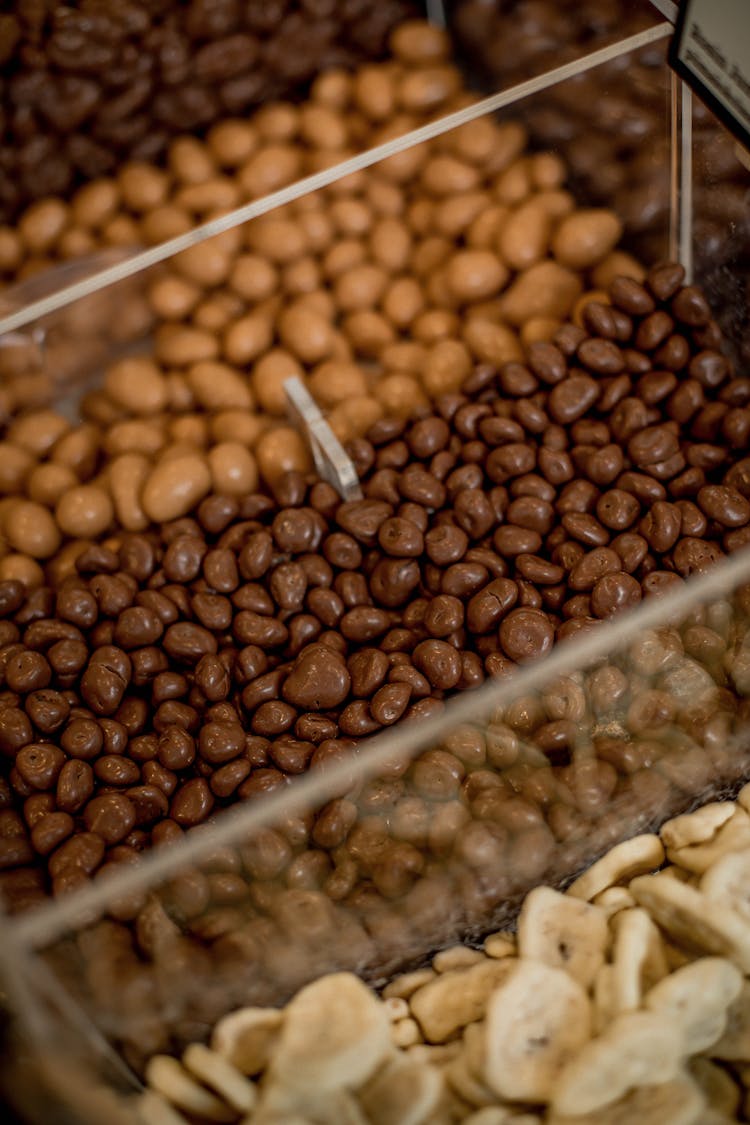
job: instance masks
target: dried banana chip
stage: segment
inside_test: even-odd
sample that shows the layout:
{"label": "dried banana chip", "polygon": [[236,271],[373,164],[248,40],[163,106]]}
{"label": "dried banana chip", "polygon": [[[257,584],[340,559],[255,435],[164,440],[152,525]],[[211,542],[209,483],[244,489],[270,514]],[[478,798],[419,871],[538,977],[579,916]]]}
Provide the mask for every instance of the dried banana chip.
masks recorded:
{"label": "dried banana chip", "polygon": [[728,1008],[741,992],[742,977],[738,969],[728,960],[718,957],[706,957],[684,966],[663,979],[649,991],[644,1000],[645,1007],[671,1021],[678,1027],[683,1038],[685,1055],[692,1055],[707,1049],[722,1035],[726,1025]]}
{"label": "dried banana chip", "polygon": [[509,959],[497,960],[483,957],[483,962],[462,970],[455,970],[441,974],[412,995],[410,1001],[412,1013],[418,1022],[425,1039],[430,1043],[443,1043],[461,1028],[483,1017],[487,1001],[493,990],[505,980],[516,962]]}
{"label": "dried banana chip", "polygon": [[746,849],[723,855],[713,863],[703,875],[699,884],[701,892],[710,900],[723,903],[731,907],[750,922],[750,847]]}
{"label": "dried banana chip", "polygon": [[734,1116],[729,1116],[709,1106],[703,1112],[700,1118],[700,1125],[735,1125],[738,1119]]}
{"label": "dried banana chip", "polygon": [[696,1085],[684,1076],[679,1076],[673,1080],[657,1085],[637,1087],[613,1104],[590,1113],[568,1116],[561,1116],[553,1112],[547,1118],[547,1125],[707,1125],[705,1097]]}
{"label": "dried banana chip", "polygon": [[699,875],[724,856],[750,847],[750,820],[744,810],[740,809],[721,826],[711,839],[705,842],[678,848],[668,847],[667,854],[670,861],[691,872]]}
{"label": "dried banana chip", "polygon": [[501,931],[490,935],[486,938],[483,944],[483,948],[486,955],[494,959],[500,959],[506,957],[514,956],[517,951],[515,940],[513,936]]}
{"label": "dried banana chip", "polygon": [[287,1006],[281,1032],[269,1066],[269,1073],[274,1081],[286,1087],[324,1091],[357,1088],[372,1075],[391,1049],[390,1026],[386,1011],[375,995],[353,973],[335,973],[323,977],[301,989]]}
{"label": "dried banana chip", "polygon": [[491,1090],[474,1074],[464,1051],[455,1059],[448,1063],[444,1070],[445,1079],[453,1090],[465,1101],[472,1106],[479,1107],[494,1105],[498,1096]]}
{"label": "dried banana chip", "polygon": [[391,997],[382,1002],[389,1020],[393,1023],[404,1019],[409,1018],[410,1012],[409,1006],[405,999],[398,997]]}
{"label": "dried banana chip", "polygon": [[712,802],[690,813],[682,814],[667,821],[661,826],[660,837],[665,847],[674,849],[707,842],[713,838],[722,825],[728,821],[737,807],[733,802]]}
{"label": "dried banana chip", "polygon": [[654,879],[671,879],[678,882],[697,885],[697,879],[692,873],[681,867],[674,865],[670,865],[654,874]]}
{"label": "dried banana chip", "polygon": [[659,926],[686,949],[726,956],[745,972],[750,972],[750,928],[740,914],[724,904],[713,901],[694,887],[674,880],[643,875],[631,882],[630,889],[636,899],[647,909]]}
{"label": "dried banana chip", "polygon": [[283,1019],[283,1012],[270,1008],[243,1008],[224,1017],[215,1025],[211,1038],[211,1048],[231,1063],[244,1075],[255,1075],[264,1070],[276,1043]]}
{"label": "dried banana chip", "polygon": [[696,959],[694,954],[689,954],[682,948],[666,940],[663,943],[666,960],[670,973],[692,962]]}
{"label": "dried banana chip", "polygon": [[614,966],[610,964],[604,964],[599,969],[593,985],[592,1002],[592,1025],[594,1034],[600,1034],[612,1021],[618,1013],[614,981]]}
{"label": "dried banana chip", "polygon": [[621,911],[635,906],[635,900],[626,887],[613,886],[606,889],[594,897],[593,904],[601,909],[609,920]]}
{"label": "dried banana chip", "polygon": [[437,974],[432,968],[424,968],[400,975],[390,981],[383,991],[383,997],[387,999],[394,997],[401,997],[407,999],[420,988],[436,978]]}
{"label": "dried banana chip", "polygon": [[443,1091],[443,1078],[437,1068],[411,1061],[398,1060],[383,1068],[358,1094],[369,1124],[374,1125],[421,1125],[432,1121]]}
{"label": "dried banana chip", "polygon": [[638,875],[645,874],[658,868],[664,862],[664,849],[659,837],[653,834],[643,834],[618,844],[574,881],[568,889],[566,894],[589,901],[608,888],[628,881]]}
{"label": "dried banana chip", "polygon": [[706,1052],[710,1057],[728,1061],[750,1063],[750,982],[745,981],[737,998],[728,1008],[726,1025],[723,1035]]}
{"label": "dried banana chip", "polygon": [[187,1047],[182,1056],[182,1063],[188,1071],[212,1090],[239,1113],[249,1113],[255,1106],[257,1099],[256,1087],[231,1063],[216,1052],[199,1043],[193,1043]]}
{"label": "dried banana chip", "polygon": [[551,1105],[555,1113],[562,1116],[594,1114],[611,1105],[630,1091],[642,1086],[660,1085],[676,1077],[680,1066],[682,1051],[682,1041],[678,1030],[653,1013],[640,1011],[623,1013],[596,1039],[584,1044],[579,1052],[561,1071],[551,1090]]}
{"label": "dried banana chip", "polygon": [[432,1046],[421,1042],[407,1049],[406,1054],[413,1061],[441,1067],[456,1058],[461,1050],[461,1041],[453,1038],[449,1043]]}
{"label": "dried banana chip", "polygon": [[153,1090],[145,1089],[133,1103],[136,1113],[137,1120],[144,1125],[188,1125],[187,1119],[160,1094]]}
{"label": "dried banana chip", "polygon": [[253,1115],[242,1119],[239,1125],[319,1125],[311,1119],[301,1114],[294,1113],[282,1114],[278,1114],[254,1113]]}
{"label": "dried banana chip", "polygon": [[591,1006],[585,991],[576,980],[561,970],[539,963],[523,959],[516,962],[506,982],[494,991],[487,1006],[484,1071],[484,1081],[503,1098],[532,1103],[545,1101],[561,1069],[588,1040],[591,1030]]}
{"label": "dried banana chip", "polygon": [[483,962],[486,958],[483,952],[466,946],[457,945],[436,953],[432,960],[432,967],[440,974],[450,971],[467,968],[475,964]]}
{"label": "dried banana chip", "polygon": [[585,988],[589,987],[604,959],[609,937],[606,915],[596,907],[572,897],[561,894],[549,887],[539,886],[531,891],[525,898],[518,921],[518,955],[565,970]]}
{"label": "dried banana chip", "polygon": [[415,1020],[411,1018],[407,1018],[396,1022],[392,1025],[391,1034],[393,1044],[398,1047],[404,1048],[418,1044],[422,1042],[422,1038],[419,1026]]}
{"label": "dried banana chip", "polygon": [[513,1120],[517,1121],[518,1117],[512,1118],[510,1111],[503,1107],[495,1106],[480,1109],[462,1119],[462,1125],[508,1125]]}
{"label": "dried banana chip", "polygon": [[174,1106],[181,1110],[212,1122],[230,1122],[236,1119],[237,1113],[192,1077],[177,1059],[166,1055],[154,1055],[147,1064],[144,1075],[149,1086]]}
{"label": "dried banana chip", "polygon": [[688,1064],[688,1071],[703,1092],[711,1109],[723,1114],[734,1121],[737,1115],[741,1099],[741,1092],[739,1087],[726,1070],[707,1059],[698,1057],[691,1060]]}
{"label": "dried banana chip", "polygon": [[470,1072],[477,1078],[483,1080],[485,1061],[486,1027],[485,1021],[471,1024],[464,1030],[463,1039],[463,1054]]}
{"label": "dried banana chip", "polygon": [[639,1009],[644,993],[669,973],[661,935],[646,911],[637,907],[619,913],[613,921],[614,933],[612,975],[612,1001],[614,1014]]}
{"label": "dried banana chip", "polygon": [[369,1125],[357,1100],[353,1094],[343,1089],[321,1091],[311,1087],[304,1090],[269,1082],[265,1083],[257,1110],[247,1120],[254,1125],[282,1125],[303,1120],[311,1125],[329,1125],[334,1122],[338,1125]]}

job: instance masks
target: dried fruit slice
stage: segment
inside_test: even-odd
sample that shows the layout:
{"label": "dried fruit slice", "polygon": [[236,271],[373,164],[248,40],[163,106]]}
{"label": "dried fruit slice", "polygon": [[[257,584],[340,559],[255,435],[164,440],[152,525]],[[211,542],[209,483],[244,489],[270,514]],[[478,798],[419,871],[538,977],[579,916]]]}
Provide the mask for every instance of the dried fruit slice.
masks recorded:
{"label": "dried fruit slice", "polygon": [[480,1107],[494,1105],[496,1101],[496,1094],[473,1073],[465,1050],[455,1059],[448,1063],[444,1069],[445,1078],[455,1093],[470,1105]]}
{"label": "dried fruit slice", "polygon": [[644,993],[668,974],[668,969],[662,940],[658,930],[645,910],[636,907],[617,914],[613,924],[615,934],[613,950],[612,981],[612,1002],[614,1014],[634,1010],[640,1007]]}
{"label": "dried fruit slice", "polygon": [[146,1065],[145,1076],[150,1087],[179,1109],[211,1122],[230,1122],[236,1119],[237,1113],[193,1078],[176,1058],[164,1055],[154,1055]]}
{"label": "dried fruit slice", "polygon": [[573,882],[566,892],[571,896],[589,901],[608,888],[630,880],[636,876],[655,870],[661,865],[664,859],[664,848],[658,836],[651,834],[644,834],[618,844]]}
{"label": "dried fruit slice", "polygon": [[703,1092],[711,1109],[726,1116],[733,1121],[737,1119],[741,1097],[740,1088],[726,1070],[705,1058],[695,1058],[688,1063],[688,1071]]}
{"label": "dried fruit slice", "polygon": [[610,964],[604,964],[600,968],[594,981],[592,1000],[592,1018],[594,1034],[599,1034],[608,1026],[615,1017],[617,1013],[614,979],[614,966]]}
{"label": "dried fruit slice", "polygon": [[211,1048],[231,1063],[244,1075],[254,1075],[260,1073],[267,1064],[276,1041],[283,1021],[283,1012],[270,1008],[243,1008],[224,1017],[216,1025],[212,1033]]}
{"label": "dried fruit slice", "polygon": [[585,1044],[577,1055],[562,1070],[552,1088],[550,1101],[554,1112],[559,1115],[594,1114],[615,1102],[631,1090],[641,1086],[658,1085],[677,1077],[682,1055],[682,1041],[678,1030],[653,1013],[640,1011],[623,1013],[597,1038]]}
{"label": "dried fruit slice", "polygon": [[744,850],[725,854],[715,861],[702,876],[699,886],[700,890],[708,899],[728,905],[750,920],[750,848]]}
{"label": "dried fruit slice", "polygon": [[636,906],[634,898],[625,887],[613,886],[604,890],[594,897],[593,904],[597,906],[611,919],[622,910]]}
{"label": "dried fruit slice", "polygon": [[560,1071],[589,1038],[591,1029],[591,1006],[584,989],[564,971],[533,961],[518,960],[505,983],[494,991],[487,1006],[484,1072],[484,1081],[503,1098],[535,1103],[546,1101]]}
{"label": "dried fruit slice", "polygon": [[221,1098],[240,1113],[250,1113],[257,1102],[257,1092],[255,1086],[231,1063],[214,1051],[199,1043],[193,1043],[187,1047],[182,1056],[183,1064],[189,1072],[215,1092]]}
{"label": "dried fruit slice", "polygon": [[678,848],[667,848],[667,855],[670,860],[684,869],[693,873],[702,874],[713,864],[724,856],[750,847],[750,819],[743,809],[739,809],[720,827],[710,840]]}
{"label": "dried fruit slice", "polygon": [[706,957],[684,966],[663,979],[650,990],[644,1000],[645,1007],[671,1021],[679,1028],[683,1038],[685,1054],[692,1055],[707,1049],[722,1035],[726,1025],[728,1008],[740,993],[743,978],[738,969],[725,958]]}
{"label": "dried fruit slice", "polygon": [[500,960],[486,958],[482,962],[467,969],[449,971],[440,975],[413,994],[410,1000],[410,1006],[426,1040],[431,1043],[443,1043],[461,1028],[483,1017],[487,1000],[493,989],[502,983],[511,971],[515,962],[508,958]]}
{"label": "dried fruit slice", "polygon": [[630,882],[630,889],[636,899],[647,909],[659,926],[688,950],[727,956],[745,972],[750,972],[750,928],[740,914],[722,903],[714,902],[694,887],[676,880],[653,876],[642,876]]}
{"label": "dried fruit slice", "polygon": [[674,849],[702,843],[712,839],[723,824],[730,819],[736,807],[733,802],[712,802],[690,813],[682,814],[667,821],[661,826],[660,835],[665,847]]}
{"label": "dried fruit slice", "polygon": [[188,1125],[187,1119],[172,1106],[162,1095],[151,1089],[145,1089],[135,1102],[136,1118],[143,1125]]}
{"label": "dried fruit slice", "polygon": [[397,1060],[385,1067],[359,1092],[359,1098],[368,1120],[373,1125],[392,1125],[397,1122],[401,1125],[422,1125],[433,1120],[443,1091],[443,1078],[437,1068],[414,1062]]}
{"label": "dried fruit slice", "polygon": [[283,1027],[269,1067],[272,1080],[290,1088],[326,1091],[357,1088],[371,1076],[390,1050],[390,1026],[386,1009],[363,983],[351,973],[338,973],[325,976],[305,987],[295,996],[286,1009]]}
{"label": "dried fruit slice", "polygon": [[547,1118],[547,1125],[633,1125],[636,1121],[640,1125],[707,1125],[706,1102],[701,1090],[685,1076],[679,1076],[673,1080],[657,1085],[639,1087],[604,1109],[581,1115],[561,1116],[553,1112]]}
{"label": "dried fruit slice", "polygon": [[310,1088],[305,1090],[293,1088],[271,1082],[265,1083],[258,1106],[252,1115],[244,1120],[255,1125],[327,1125],[330,1121],[339,1125],[369,1125],[355,1096],[346,1090],[320,1091]]}
{"label": "dried fruit slice", "polygon": [[750,1062],[750,982],[745,981],[738,997],[728,1009],[726,1027],[722,1037],[711,1046],[709,1054],[713,1058],[737,1062]]}
{"label": "dried fruit slice", "polygon": [[549,887],[541,886],[532,890],[524,901],[518,921],[518,955],[564,970],[585,988],[590,985],[604,961],[609,936],[606,915],[596,907],[558,892]]}

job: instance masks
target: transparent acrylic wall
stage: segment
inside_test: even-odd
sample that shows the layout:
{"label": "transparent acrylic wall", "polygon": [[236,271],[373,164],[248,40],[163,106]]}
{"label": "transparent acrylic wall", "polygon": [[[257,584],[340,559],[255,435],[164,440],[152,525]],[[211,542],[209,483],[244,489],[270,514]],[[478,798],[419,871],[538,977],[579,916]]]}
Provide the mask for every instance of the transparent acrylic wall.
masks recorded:
{"label": "transparent acrylic wall", "polygon": [[43,1059],[67,1075],[66,1098],[81,1097],[81,1119],[87,1121],[85,1099],[115,1090],[128,1113],[128,1073],[112,1062],[108,1041],[137,1076],[150,1055],[208,1038],[215,1020],[238,1005],[280,1005],[302,984],[329,970],[352,969],[376,985],[397,971],[417,967],[438,949],[511,924],[523,893],[543,880],[560,887],[617,841],[657,828],[665,819],[708,799],[729,795],[750,773],[750,561],[746,551],[694,579],[679,592],[656,598],[607,626],[562,643],[545,660],[452,701],[442,714],[362,743],[353,756],[292,780],[283,791],[265,794],[190,832],[181,845],[157,849],[141,860],[77,893],[7,922],[8,942],[42,963],[30,973],[22,1018],[31,1020]]}
{"label": "transparent acrylic wall", "polygon": [[[329,969],[350,966],[375,982],[461,937],[471,940],[510,920],[522,894],[541,879],[561,883],[609,846],[713,794],[729,791],[748,775],[746,638],[750,566],[739,554],[671,599],[653,601],[580,642],[565,642],[542,664],[449,703],[443,714],[418,725],[404,723],[331,768],[296,780],[283,792],[223,813],[210,828],[193,830],[179,847],[154,852],[109,885],[95,878],[89,888],[6,920],[0,953],[11,976],[23,956],[32,958],[19,1016],[46,1061],[54,1051],[55,1073],[45,1075],[59,1091],[61,1065],[68,1084],[60,1095],[82,1121],[98,1119],[86,1102],[96,1078],[102,1090],[126,1093],[129,1083],[109,1054],[109,1043],[136,1075],[149,1053],[208,1036],[213,1020],[238,1003],[280,1003],[302,982]],[[525,101],[502,110],[513,117],[536,96],[527,90]],[[51,975],[50,988],[40,987],[41,964]],[[258,213],[280,201],[272,198],[258,203]],[[61,988],[76,1006],[60,1000]]]}
{"label": "transparent acrylic wall", "polygon": [[[658,41],[643,48],[633,58],[618,60],[536,99],[523,118],[535,145],[559,150],[570,168],[572,189],[583,203],[614,206],[626,224],[626,246],[647,261],[666,255],[665,233],[673,204],[670,181],[671,139],[662,122],[676,82],[666,63],[666,44]],[[674,20],[677,6],[669,0],[612,0],[581,4],[570,0],[540,5],[533,0],[508,5],[498,0],[450,0],[446,5],[447,24],[474,68],[481,88],[491,89],[522,78],[578,54],[584,42],[589,50],[651,25],[662,16]],[[746,315],[750,250],[749,215],[750,169],[732,138],[698,99],[693,97],[687,127],[692,135],[691,214],[694,279],[706,288],[736,357],[746,364],[750,348]]]}

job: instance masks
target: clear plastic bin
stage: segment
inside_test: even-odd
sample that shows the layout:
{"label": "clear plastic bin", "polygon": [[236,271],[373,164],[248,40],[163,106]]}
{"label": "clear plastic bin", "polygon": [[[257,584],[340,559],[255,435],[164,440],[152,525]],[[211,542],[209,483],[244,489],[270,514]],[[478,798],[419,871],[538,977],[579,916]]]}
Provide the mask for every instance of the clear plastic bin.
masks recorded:
{"label": "clear plastic bin", "polygon": [[[131,1101],[148,1055],[206,1037],[215,1019],[240,1003],[281,1004],[300,984],[334,968],[352,968],[376,984],[459,939],[471,941],[512,919],[524,892],[544,880],[561,886],[608,847],[708,798],[729,793],[750,774],[749,669],[750,559],[742,552],[690,581],[681,592],[654,600],[586,636],[562,644],[542,662],[448,702],[443,712],[419,724],[405,723],[360,746],[352,758],[297,778],[283,790],[223,811],[209,826],[196,828],[176,847],[154,849],[138,864],[59,899],[3,919],[0,964],[12,1016],[8,1038],[15,1048],[7,1078],[35,1118],[69,1111],[70,1121],[137,1121]],[[185,246],[169,245],[112,267],[107,280],[136,279]],[[524,114],[539,95],[533,85],[495,98],[489,107],[511,117]],[[289,188],[254,205],[258,214],[323,185],[328,173],[321,180]],[[544,86],[577,82],[565,72],[541,78]],[[215,221],[228,230],[248,217],[245,211]],[[419,141],[455,123],[427,125]],[[76,310],[65,297],[45,312]],[[365,167],[387,154],[369,154]],[[630,44],[618,61],[626,69]],[[679,216],[673,213],[673,246]]]}
{"label": "clear plastic bin", "polygon": [[745,551],[691,580],[682,591],[651,600],[602,629],[561,644],[543,661],[453,700],[441,714],[364,742],[352,757],[295,779],[284,789],[244,803],[189,833],[180,845],[154,849],[139,862],[68,896],[5,921],[2,960],[17,1036],[32,1045],[35,1062],[14,1070],[13,1078],[36,1097],[46,1084],[70,1108],[73,1120],[96,1121],[107,1103],[122,1121],[138,1121],[128,1104],[148,1056],[206,1039],[215,1021],[235,1006],[281,1004],[301,985],[327,971],[351,969],[376,985],[460,939],[470,942],[512,922],[523,894],[542,881],[561,887],[608,848],[708,799],[729,796],[750,774],[750,560]]}

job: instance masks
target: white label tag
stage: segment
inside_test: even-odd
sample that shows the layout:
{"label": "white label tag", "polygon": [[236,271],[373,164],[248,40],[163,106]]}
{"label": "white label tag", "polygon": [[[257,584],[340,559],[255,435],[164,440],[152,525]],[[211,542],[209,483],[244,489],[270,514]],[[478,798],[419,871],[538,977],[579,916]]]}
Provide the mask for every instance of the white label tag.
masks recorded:
{"label": "white label tag", "polygon": [[674,38],[670,50],[670,62],[677,71],[745,146],[750,146],[750,0],[682,0]]}

